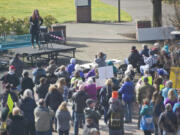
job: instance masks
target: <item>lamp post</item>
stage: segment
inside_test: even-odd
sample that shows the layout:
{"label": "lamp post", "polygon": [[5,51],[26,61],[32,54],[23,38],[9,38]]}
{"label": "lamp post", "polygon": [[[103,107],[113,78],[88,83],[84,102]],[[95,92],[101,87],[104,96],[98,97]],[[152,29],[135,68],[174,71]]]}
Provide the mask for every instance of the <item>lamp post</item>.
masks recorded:
{"label": "lamp post", "polygon": [[121,21],[120,16],[120,0],[118,0],[118,22],[120,22]]}

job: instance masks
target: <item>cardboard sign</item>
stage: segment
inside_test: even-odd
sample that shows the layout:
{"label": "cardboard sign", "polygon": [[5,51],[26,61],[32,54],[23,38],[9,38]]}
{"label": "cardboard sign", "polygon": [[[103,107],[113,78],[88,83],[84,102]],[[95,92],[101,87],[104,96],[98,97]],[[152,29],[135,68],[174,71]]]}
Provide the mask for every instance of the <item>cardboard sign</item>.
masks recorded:
{"label": "cardboard sign", "polygon": [[180,89],[180,67],[171,67],[170,75],[170,79],[173,83],[173,88],[178,89]]}
{"label": "cardboard sign", "polygon": [[100,79],[109,79],[113,77],[114,77],[113,71],[113,67],[111,66],[104,66],[106,67],[102,67],[98,68],[99,78]]}

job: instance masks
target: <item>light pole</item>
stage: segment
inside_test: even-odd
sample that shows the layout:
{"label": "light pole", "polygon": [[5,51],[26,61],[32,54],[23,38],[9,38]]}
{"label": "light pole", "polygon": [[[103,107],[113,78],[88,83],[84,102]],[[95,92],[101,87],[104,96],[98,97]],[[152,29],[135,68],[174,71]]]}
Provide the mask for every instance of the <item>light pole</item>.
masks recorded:
{"label": "light pole", "polygon": [[120,22],[121,21],[120,16],[120,0],[118,0],[118,22]]}

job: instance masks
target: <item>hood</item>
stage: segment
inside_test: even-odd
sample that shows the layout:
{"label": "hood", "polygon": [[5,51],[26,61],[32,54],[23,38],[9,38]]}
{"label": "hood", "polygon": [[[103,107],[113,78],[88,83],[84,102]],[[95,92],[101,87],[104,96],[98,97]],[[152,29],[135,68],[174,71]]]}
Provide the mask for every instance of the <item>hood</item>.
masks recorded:
{"label": "hood", "polygon": [[23,116],[17,115],[9,117],[13,120],[23,120]]}
{"label": "hood", "polygon": [[114,63],[112,61],[108,61],[107,64],[108,65],[112,65],[113,67]]}
{"label": "hood", "polygon": [[121,109],[121,104],[119,99],[114,98],[110,98],[109,102],[110,106],[110,109],[115,112],[122,110]]}

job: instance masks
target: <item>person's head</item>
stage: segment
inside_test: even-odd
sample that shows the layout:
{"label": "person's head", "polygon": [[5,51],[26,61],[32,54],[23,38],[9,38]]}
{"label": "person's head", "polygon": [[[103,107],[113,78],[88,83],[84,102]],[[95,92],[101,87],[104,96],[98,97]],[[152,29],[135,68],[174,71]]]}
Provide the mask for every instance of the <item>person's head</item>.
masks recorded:
{"label": "person's head", "polygon": [[98,129],[96,128],[92,128],[90,131],[90,135],[100,135]]}
{"label": "person's head", "polygon": [[36,9],[33,11],[32,17],[33,21],[35,18],[39,18],[40,17],[38,9]]}
{"label": "person's head", "polygon": [[154,43],[154,47],[157,48],[161,47],[160,46],[159,42],[155,42],[157,43]]}
{"label": "person's head", "polygon": [[177,98],[175,94],[174,89],[170,89],[168,93],[168,99],[172,101],[176,101]]}
{"label": "person's head", "polygon": [[76,59],[75,58],[71,58],[70,63],[72,64],[76,64]]}
{"label": "person's head", "polygon": [[88,115],[87,117],[86,115],[86,123],[87,125],[91,125],[94,121],[93,122],[93,117]]}
{"label": "person's head", "polygon": [[173,84],[174,83],[170,80],[166,82],[165,86],[168,88],[172,88]]}
{"label": "person's head", "polygon": [[39,62],[37,62],[37,67],[40,68],[42,67],[42,64]]}
{"label": "person's head", "polygon": [[48,90],[49,92],[56,91],[57,91],[57,89],[56,85],[50,85],[49,89]]}
{"label": "person's head", "polygon": [[16,59],[19,59],[20,55],[18,52],[15,56]]}
{"label": "person's head", "polygon": [[49,63],[49,65],[51,65],[55,64],[55,61],[54,60],[50,60]]}
{"label": "person's head", "polygon": [[44,77],[41,77],[40,80],[40,84],[45,84],[47,81],[48,80]]}
{"label": "person's head", "polygon": [[90,85],[94,83],[92,78],[90,76],[87,81],[87,84]]}
{"label": "person's head", "polygon": [[149,47],[145,44],[143,44],[142,47],[143,49],[147,49]]}
{"label": "person's head", "polygon": [[9,65],[9,71],[11,72],[15,72],[16,69],[15,66],[11,65],[10,67]]}
{"label": "person's head", "polygon": [[107,79],[105,83],[106,86],[112,86],[113,84],[112,79]]}
{"label": "person's head", "polygon": [[84,91],[84,89],[85,85],[83,84],[82,83],[79,87],[79,91]]}
{"label": "person's head", "polygon": [[25,99],[26,98],[33,98],[32,91],[33,90],[27,89],[26,89],[23,94],[23,98]]}
{"label": "person's head", "polygon": [[131,49],[131,51],[135,51],[136,50],[136,46],[132,46]]}
{"label": "person's head", "polygon": [[14,109],[13,107],[12,114],[14,116],[20,115],[20,109],[18,107],[15,107]]}
{"label": "person's head", "polygon": [[148,77],[144,77],[144,79],[143,80],[145,84],[147,84],[149,80]]}
{"label": "person's head", "polygon": [[88,107],[93,108],[95,107],[96,103],[94,100],[89,98],[89,99],[86,100],[86,103]]}
{"label": "person's head", "polygon": [[169,103],[165,105],[165,110],[168,111],[172,111],[172,107],[170,103]]}
{"label": "person's head", "polygon": [[61,110],[68,111],[67,104],[67,102],[63,101],[59,106],[59,110]]}
{"label": "person's head", "polygon": [[74,73],[74,77],[78,78],[79,76],[80,78],[80,72],[79,71],[75,71]]}
{"label": "person's head", "polygon": [[125,76],[124,81],[125,82],[130,82],[130,77],[129,76]]}
{"label": "person's head", "polygon": [[81,71],[82,70],[80,65],[78,64],[75,65],[75,70],[77,71]]}
{"label": "person's head", "polygon": [[38,102],[39,106],[41,106],[45,107],[45,102],[43,98],[41,98],[41,100],[40,98]]}
{"label": "person's head", "polygon": [[23,77],[29,77],[29,72],[27,71],[23,71]]}
{"label": "person's head", "polygon": [[11,89],[11,84],[10,83],[6,83],[5,86],[5,90],[8,91]]}
{"label": "person's head", "polygon": [[57,84],[60,89],[61,86],[61,88],[65,86],[66,85],[66,81],[65,78],[61,77],[63,78],[58,79]]}
{"label": "person's head", "polygon": [[82,80],[78,80],[77,85],[77,87],[81,87],[79,86],[82,85],[84,82]]}
{"label": "person's head", "polygon": [[112,98],[118,99],[118,91],[113,91],[112,94]]}
{"label": "person's head", "polygon": [[148,75],[149,74],[149,70],[147,69],[145,70],[144,71],[144,75]]}
{"label": "person's head", "polygon": [[163,83],[163,79],[161,78],[157,78],[154,80],[154,84],[156,84],[158,86]]}
{"label": "person's head", "polygon": [[143,98],[143,104],[145,105],[149,105],[149,101],[146,97],[144,100]]}
{"label": "person's head", "polygon": [[104,55],[103,52],[100,52],[97,54],[98,58],[103,58]]}
{"label": "person's head", "polygon": [[60,67],[60,71],[65,71],[66,69],[67,68],[63,65],[61,66]]}
{"label": "person's head", "polygon": [[157,91],[155,91],[152,96],[152,102],[155,102],[156,104],[162,102],[163,102],[163,98],[159,92]]}

